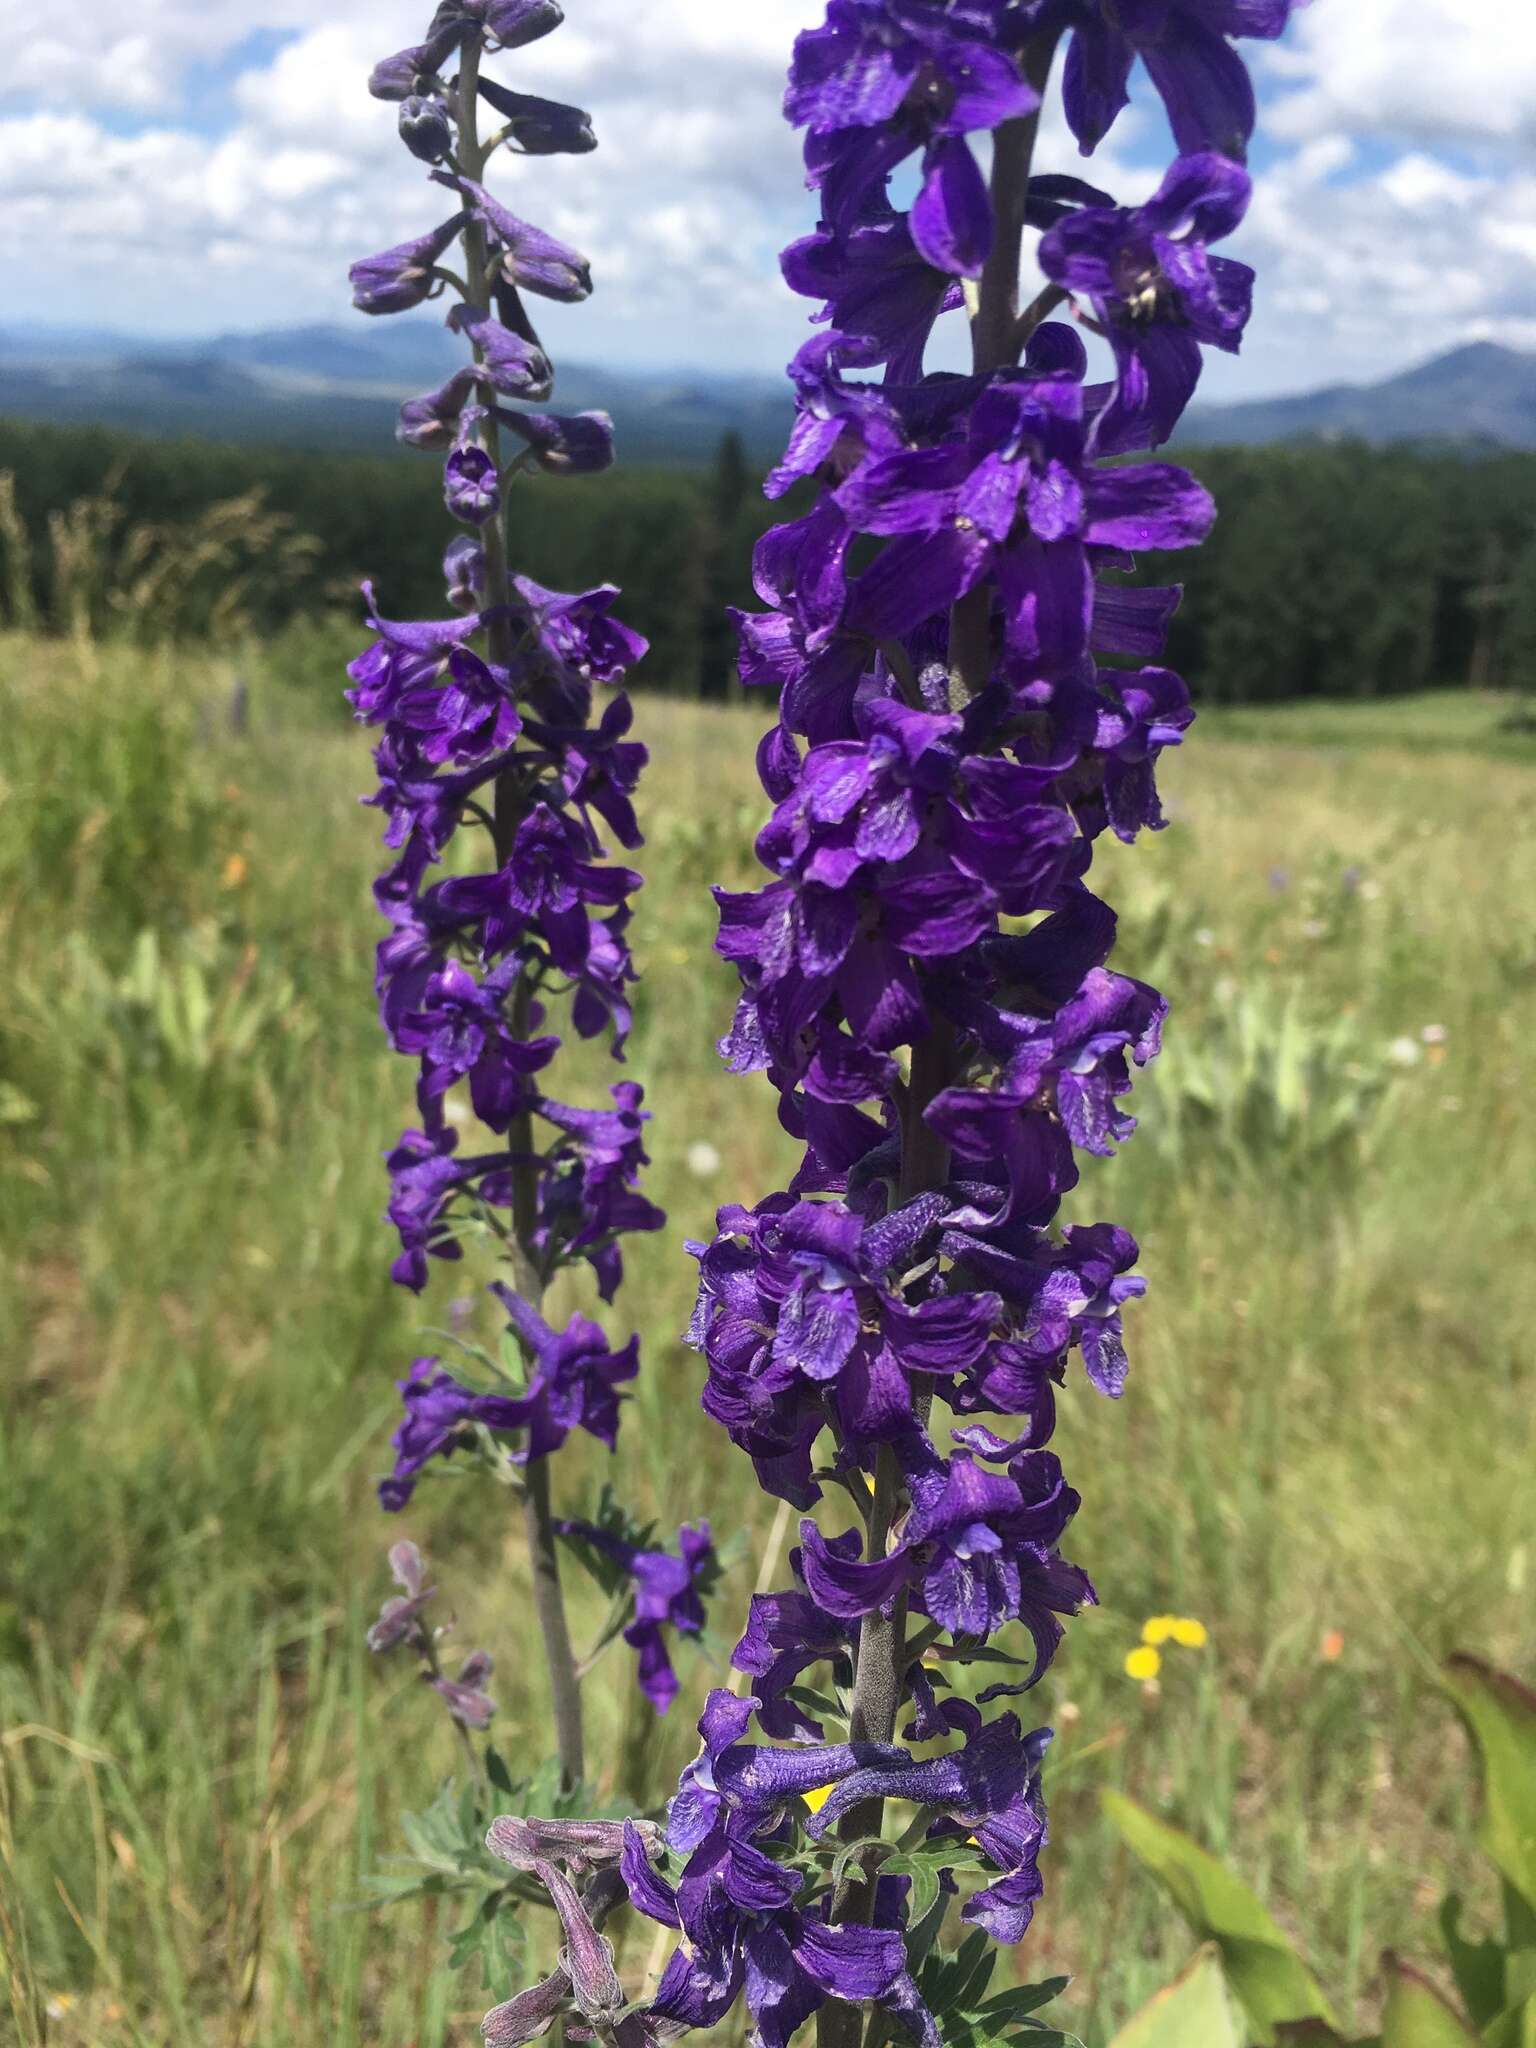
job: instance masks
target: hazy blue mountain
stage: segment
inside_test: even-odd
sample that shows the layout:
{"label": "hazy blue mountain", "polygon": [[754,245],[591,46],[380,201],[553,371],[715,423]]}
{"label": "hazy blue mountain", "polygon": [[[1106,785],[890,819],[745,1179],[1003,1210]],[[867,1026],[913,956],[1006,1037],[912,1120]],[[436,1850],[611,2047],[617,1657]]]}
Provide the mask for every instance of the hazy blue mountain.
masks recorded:
{"label": "hazy blue mountain", "polygon": [[[188,433],[228,440],[383,452],[390,449],[398,400],[440,381],[462,358],[462,348],[433,312],[416,316],[292,327],[192,341],[149,339],[84,328],[0,328],[0,413],[117,426],[155,434]],[[1536,449],[1536,357],[1477,342],[1375,384],[1334,386],[1296,396],[1192,411],[1178,436],[1183,444],[1252,443],[1353,435],[1377,442],[1430,440]],[[779,379],[688,370],[650,372],[562,363],[554,406],[560,410],[607,409],[618,424],[621,453],[628,462],[693,463],[708,459],[726,430],[740,432],[753,459],[765,464],[780,453],[789,419],[788,395]]]}
{"label": "hazy blue mountain", "polygon": [[1484,342],[1468,344],[1375,384],[1333,386],[1291,397],[1192,410],[1180,428],[1180,442],[1243,444],[1326,437],[1356,437],[1375,442],[1432,440],[1536,449],[1536,357]]}

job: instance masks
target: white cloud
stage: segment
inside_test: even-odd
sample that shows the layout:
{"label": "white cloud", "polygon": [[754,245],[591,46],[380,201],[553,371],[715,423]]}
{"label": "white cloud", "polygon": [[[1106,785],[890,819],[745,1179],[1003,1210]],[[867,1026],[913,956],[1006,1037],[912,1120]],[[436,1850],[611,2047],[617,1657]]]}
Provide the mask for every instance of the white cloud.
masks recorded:
{"label": "white cloud", "polygon": [[[13,112],[0,119],[0,259],[9,283],[7,314],[184,332],[348,317],[347,263],[421,230],[447,207],[395,139],[393,110],[366,95],[365,77],[377,57],[419,38],[431,0],[332,0],[318,26],[311,0],[138,0],[126,30],[120,0],[76,0],[43,32],[32,0],[0,0]],[[1286,145],[1259,175],[1252,216],[1235,248],[1261,270],[1258,310],[1243,359],[1211,363],[1213,397],[1380,373],[1474,333],[1525,341],[1536,321],[1536,182],[1522,152],[1536,134],[1536,8],[1521,0],[1313,0],[1282,46],[1255,46],[1267,134]],[[491,180],[514,206],[589,254],[599,289],[588,306],[550,309],[546,322],[556,355],[623,361],[737,363],[771,370],[803,334],[807,309],[778,282],[776,249],[815,218],[779,99],[793,33],[820,14],[819,0],[568,0],[564,30],[495,67],[520,86],[591,107],[602,145],[593,156],[502,163]],[[1148,95],[1121,120],[1106,150],[1084,163],[1053,103],[1042,126],[1041,165],[1086,176],[1129,200],[1146,196],[1171,151],[1162,110]],[[289,36],[274,57],[248,57],[255,31]],[[190,101],[212,75],[224,79],[216,107]]]}
{"label": "white cloud", "polygon": [[1536,11],[1524,0],[1316,0],[1294,20],[1287,40],[1265,53],[1268,76],[1293,88],[1270,107],[1266,124],[1276,139],[1292,140],[1340,130],[1466,142],[1536,142]]}

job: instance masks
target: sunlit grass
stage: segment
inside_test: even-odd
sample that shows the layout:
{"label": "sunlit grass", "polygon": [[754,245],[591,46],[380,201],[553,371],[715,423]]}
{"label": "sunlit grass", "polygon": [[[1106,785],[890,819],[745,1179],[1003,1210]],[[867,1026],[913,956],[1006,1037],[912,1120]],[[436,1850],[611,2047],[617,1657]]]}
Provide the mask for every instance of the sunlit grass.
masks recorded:
{"label": "sunlit grass", "polygon": [[[370,1001],[377,816],[355,807],[368,759],[307,648],[178,656],[0,637],[0,943],[0,1338],[9,1369],[0,1426],[0,1751],[14,1855],[3,1880],[55,2042],[259,2048],[474,2038],[478,1988],[440,1970],[442,1928],[415,1906],[381,1922],[351,1910],[404,1805],[428,1799],[451,1754],[427,1699],[359,1648],[390,1535],[370,1499],[403,1369],[470,1269],[441,1273],[424,1307],[389,1288],[380,1153],[410,1112],[409,1074],[383,1051]],[[1507,754],[1497,701],[1449,698],[1341,712],[1208,718],[1164,776],[1174,830],[1102,858],[1101,885],[1123,908],[1121,963],[1176,999],[1164,1075],[1141,1090],[1144,1131],[1074,1196],[1074,1215],[1122,1219],[1141,1236],[1152,1295],[1133,1315],[1131,1390],[1114,1408],[1074,1384],[1058,1444],[1085,1501],[1072,1544],[1102,1592],[1037,1700],[1058,1729],[1048,1901],[1018,1967],[1076,1974],[1068,2015],[1093,2043],[1185,1953],[1186,1937],[1094,1816],[1097,1787],[1122,1783],[1232,1856],[1349,2002],[1367,1997],[1376,1948],[1428,1944],[1419,1872],[1466,1869],[1467,1772],[1429,1673],[1453,1644],[1526,1665],[1533,1535],[1529,1350],[1536,1282],[1521,1236],[1536,1155],[1525,1019],[1536,979],[1529,766]],[[751,769],[758,717],[642,699],[638,724],[655,751],[636,947],[645,973],[629,1065],[653,1106],[651,1193],[672,1212],[668,1233],[636,1244],[620,1312],[643,1331],[647,1369],[621,1437],[619,1472],[641,1511],[745,1533],[716,1618],[728,1649],[771,1510],[697,1403],[698,1362],[678,1341],[692,1293],[683,1239],[707,1232],[715,1203],[768,1192],[792,1157],[765,1086],[724,1076],[710,1048],[731,1010],[731,975],[712,955],[711,880],[746,885],[762,803]],[[518,1541],[489,1490],[451,1480],[421,1491],[408,1519],[472,1639],[494,1650],[505,1747],[522,1755],[544,1743]],[[599,1697],[591,1748],[605,1785],[655,1801],[691,1750],[691,1708],[711,1678],[696,1660],[671,1718],[658,1726],[624,1683]],[[1149,1616],[1202,1622],[1204,1647],[1165,1642],[1155,1689],[1125,1672]],[[557,1484],[573,1506],[608,1468],[601,1452],[563,1457]],[[606,1086],[610,1063],[584,1053],[572,1088]],[[1434,727],[1438,752],[1387,744]],[[237,675],[249,691],[248,731],[232,716]]]}

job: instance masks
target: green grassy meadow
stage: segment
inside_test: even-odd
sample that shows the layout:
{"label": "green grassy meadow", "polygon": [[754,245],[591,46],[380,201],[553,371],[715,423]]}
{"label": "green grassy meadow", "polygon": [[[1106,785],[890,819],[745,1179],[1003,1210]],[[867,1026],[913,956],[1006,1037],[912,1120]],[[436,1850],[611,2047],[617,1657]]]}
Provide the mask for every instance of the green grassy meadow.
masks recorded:
{"label": "green grassy meadow", "polygon": [[[519,1534],[494,1489],[444,1478],[388,1523],[371,1499],[405,1366],[473,1272],[442,1268],[423,1304],[390,1287],[381,1152],[411,1113],[410,1072],[384,1050],[371,999],[377,816],[356,806],[370,764],[338,695],[344,647],[300,634],[231,655],[0,635],[0,1353],[0,1937],[18,2010],[35,1994],[63,2048],[330,2048],[477,2041],[481,1991],[447,1969],[431,1906],[360,1912],[361,1881],[452,1765],[451,1734],[405,1668],[370,1661],[361,1634],[385,1590],[384,1546],[409,1532],[432,1557],[464,1642],[494,1651],[501,1746],[519,1762],[546,1743]],[[1165,1062],[1139,1089],[1143,1131],[1073,1197],[1072,1217],[1123,1220],[1140,1236],[1152,1294],[1131,1316],[1132,1386],[1116,1407],[1073,1382],[1057,1444],[1086,1501],[1070,1546],[1101,1589],[1037,1698],[1057,1728],[1047,1902],[1017,1963],[1026,1976],[1072,1973],[1063,2016],[1095,2048],[1189,1951],[1189,1938],[1096,1815],[1100,1787],[1122,1785],[1228,1856],[1310,1951],[1350,2017],[1369,2019],[1378,1949],[1430,1950],[1429,1906],[1448,1873],[1476,1887],[1470,1766],[1432,1671],[1457,1646],[1530,1673],[1536,1538],[1530,1343],[1536,1288],[1527,1232],[1536,1147],[1528,1016],[1536,980],[1535,746],[1486,695],[1206,717],[1163,776],[1173,829],[1098,858],[1099,884],[1123,910],[1119,964],[1168,988],[1176,1003]],[[715,1609],[717,1655],[729,1652],[772,1517],[739,1456],[696,1408],[699,1363],[678,1341],[692,1295],[683,1239],[707,1232],[714,1205],[776,1188],[789,1156],[765,1087],[725,1076],[711,1049],[732,1005],[731,973],[712,956],[711,880],[747,886],[762,803],[751,768],[760,715],[641,697],[637,724],[654,751],[636,949],[644,973],[630,1063],[654,1110],[651,1192],[672,1214],[667,1234],[635,1243],[619,1314],[643,1331],[645,1371],[620,1439],[619,1482],[641,1510],[743,1532]],[[615,1658],[593,1698],[590,1748],[605,1788],[656,1802],[689,1754],[709,1664],[684,1655],[681,1701],[658,1725]],[[1170,1650],[1156,1690],[1122,1670],[1145,1617],[1168,1610],[1207,1624],[1204,1650]],[[605,1476],[596,1446],[561,1458],[556,1497],[578,1512]],[[236,676],[249,692],[249,730],[231,729]],[[637,1925],[621,1960],[637,1971],[650,1939]],[[585,1086],[605,1086],[607,1062],[580,1057]]]}

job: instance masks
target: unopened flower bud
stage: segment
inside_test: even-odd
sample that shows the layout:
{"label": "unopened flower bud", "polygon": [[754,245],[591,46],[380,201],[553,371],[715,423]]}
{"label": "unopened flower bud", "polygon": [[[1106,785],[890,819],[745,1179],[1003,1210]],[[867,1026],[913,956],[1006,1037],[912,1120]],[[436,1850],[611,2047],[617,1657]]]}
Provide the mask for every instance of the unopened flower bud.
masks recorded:
{"label": "unopened flower bud", "polygon": [[437,164],[450,156],[453,146],[453,131],[446,102],[437,96],[427,97],[413,94],[401,104],[398,124],[400,137],[411,154],[426,163]]}
{"label": "unopened flower bud", "polygon": [[479,81],[479,91],[489,105],[506,119],[506,143],[521,153],[534,156],[588,153],[597,146],[589,115],[581,109],[535,96],[514,92],[483,76]]}
{"label": "unopened flower bud", "polygon": [[561,1967],[543,1980],[488,2012],[482,2022],[482,2032],[486,2048],[517,2048],[546,2034],[558,2016],[567,2006],[570,1994],[570,1980]]}
{"label": "unopened flower bud", "polygon": [[422,303],[440,287],[433,268],[459,230],[464,217],[461,213],[428,234],[352,264],[347,275],[353,287],[353,306],[368,314],[388,314],[407,310]]}
{"label": "unopened flower bud", "polygon": [[466,613],[477,612],[484,603],[486,584],[486,560],[484,550],[479,541],[468,535],[460,535],[450,542],[444,554],[443,565],[447,599],[455,610]]}
{"label": "unopened flower bud", "polygon": [[611,416],[598,410],[571,416],[557,416],[534,413],[513,413],[503,410],[497,416],[527,443],[539,470],[558,475],[593,474],[607,469],[614,461],[614,432]]}
{"label": "unopened flower bud", "polygon": [[486,29],[504,49],[521,48],[545,36],[560,26],[564,18],[563,10],[556,0],[483,0],[481,9]]}
{"label": "unopened flower bud", "polygon": [[477,444],[468,443],[454,449],[448,458],[444,473],[445,504],[451,515],[469,525],[482,526],[495,516],[500,504],[500,481],[496,466],[488,452]]}
{"label": "unopened flower bud", "polygon": [[600,2027],[614,2024],[627,2004],[615,1969],[612,1944],[595,1929],[578,1894],[568,1880],[551,1864],[540,1859],[534,1868],[556,1909],[567,1937],[559,1959],[569,1978],[572,1994],[583,2017]]}

